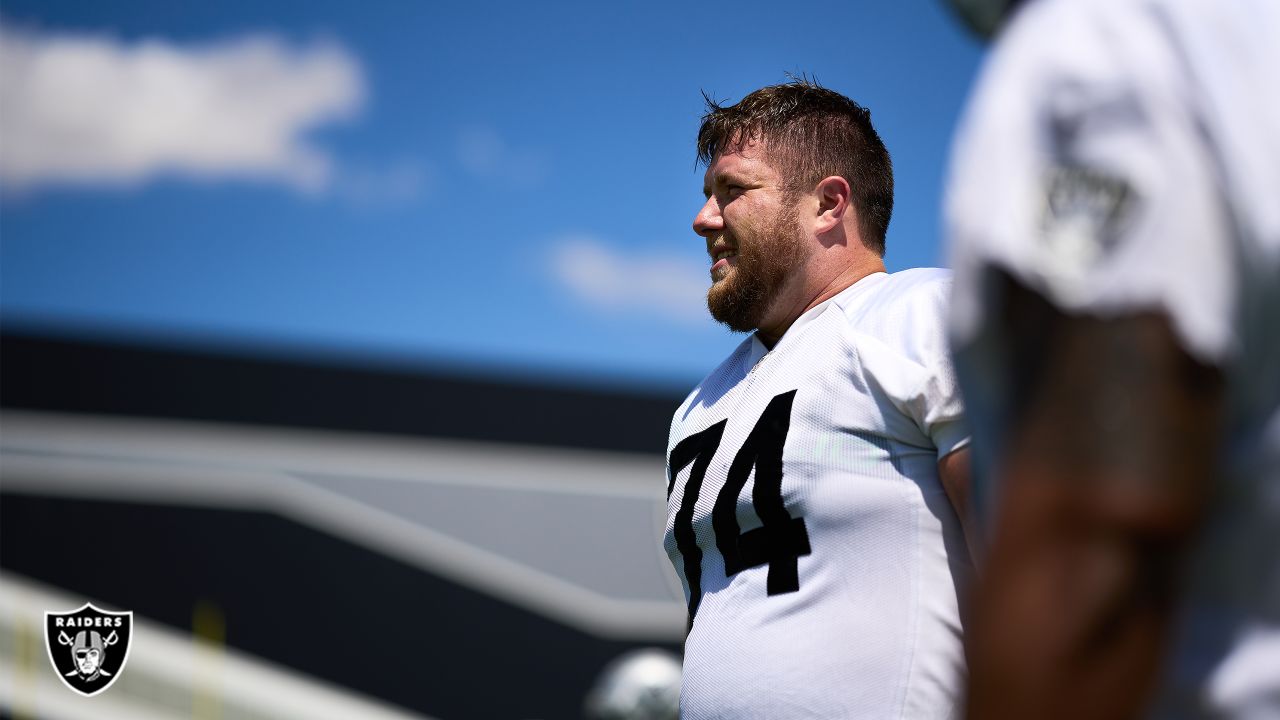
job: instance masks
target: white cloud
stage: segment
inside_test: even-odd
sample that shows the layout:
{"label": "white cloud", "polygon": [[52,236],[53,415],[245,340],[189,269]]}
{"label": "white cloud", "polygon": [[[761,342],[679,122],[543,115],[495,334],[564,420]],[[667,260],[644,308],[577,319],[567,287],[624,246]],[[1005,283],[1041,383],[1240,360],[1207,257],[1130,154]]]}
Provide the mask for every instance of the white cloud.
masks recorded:
{"label": "white cloud", "polygon": [[482,126],[472,126],[459,133],[456,146],[457,158],[463,169],[475,177],[483,179],[501,178],[528,185],[539,185],[547,178],[550,163],[546,153],[532,149],[511,147],[493,128]]}
{"label": "white cloud", "polygon": [[213,178],[252,178],[281,182],[307,192],[328,188],[333,174],[331,157],[304,137],[308,131],[327,122],[353,115],[363,102],[363,82],[358,62],[336,43],[317,43],[296,47],[266,33],[191,47],[158,40],[126,43],[106,35],[39,33],[0,25],[0,185],[22,191],[59,182],[124,184],[141,182],[163,172]]}
{"label": "white cloud", "polygon": [[577,236],[563,239],[555,248],[553,256],[554,275],[577,299],[594,307],[610,310],[628,310],[660,314],[666,318],[694,324],[705,322],[707,318],[705,299],[710,280],[705,265],[682,255],[639,255],[617,251],[590,237]]}
{"label": "white cloud", "polygon": [[332,194],[351,207],[362,210],[378,210],[400,208],[412,205],[435,188],[437,180],[432,168],[422,162],[404,160],[383,166],[373,166],[363,167],[352,164],[345,165],[340,176],[333,183]]}

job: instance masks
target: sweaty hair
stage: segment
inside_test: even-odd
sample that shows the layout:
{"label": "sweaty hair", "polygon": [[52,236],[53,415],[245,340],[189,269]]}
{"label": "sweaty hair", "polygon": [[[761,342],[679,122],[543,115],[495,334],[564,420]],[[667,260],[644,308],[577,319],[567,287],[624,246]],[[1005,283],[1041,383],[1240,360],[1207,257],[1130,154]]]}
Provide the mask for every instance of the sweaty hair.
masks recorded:
{"label": "sweaty hair", "polygon": [[698,161],[710,165],[719,153],[737,150],[753,140],[761,142],[783,177],[788,193],[806,192],[827,176],[841,176],[850,184],[863,244],[883,257],[885,250],[885,238],[893,207],[893,176],[890,155],[871,123],[869,111],[857,103],[804,77],[784,84],[765,87],[750,93],[735,105],[721,105],[704,93],[707,107],[697,138]]}

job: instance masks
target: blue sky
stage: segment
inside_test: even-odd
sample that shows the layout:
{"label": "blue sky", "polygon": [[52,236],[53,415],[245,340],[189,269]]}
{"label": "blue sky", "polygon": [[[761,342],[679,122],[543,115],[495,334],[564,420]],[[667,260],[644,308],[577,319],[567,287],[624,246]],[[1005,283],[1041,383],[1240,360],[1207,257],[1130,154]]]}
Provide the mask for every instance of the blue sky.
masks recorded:
{"label": "blue sky", "polygon": [[701,203],[701,169],[695,169],[693,141],[702,110],[700,90],[728,100],[802,72],[866,105],[894,158],[898,189],[886,260],[891,270],[940,263],[938,206],[950,137],[982,52],[935,0],[797,5],[749,1],[730,4],[634,3],[241,2],[195,3],[128,0],[107,3],[6,0],[0,14],[0,321],[8,328],[272,354],[672,387],[694,384],[741,340],[708,319],[702,300],[709,262],[689,223]]}

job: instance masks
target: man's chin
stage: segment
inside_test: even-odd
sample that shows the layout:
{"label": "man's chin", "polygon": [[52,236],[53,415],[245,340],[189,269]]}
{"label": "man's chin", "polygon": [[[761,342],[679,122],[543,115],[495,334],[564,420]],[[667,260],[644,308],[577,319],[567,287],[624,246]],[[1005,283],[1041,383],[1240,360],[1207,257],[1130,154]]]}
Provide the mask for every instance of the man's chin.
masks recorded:
{"label": "man's chin", "polygon": [[708,309],[713,319],[736,332],[750,332],[757,329],[761,314],[758,308],[752,306],[734,293],[731,288],[716,284],[708,291],[707,302]]}

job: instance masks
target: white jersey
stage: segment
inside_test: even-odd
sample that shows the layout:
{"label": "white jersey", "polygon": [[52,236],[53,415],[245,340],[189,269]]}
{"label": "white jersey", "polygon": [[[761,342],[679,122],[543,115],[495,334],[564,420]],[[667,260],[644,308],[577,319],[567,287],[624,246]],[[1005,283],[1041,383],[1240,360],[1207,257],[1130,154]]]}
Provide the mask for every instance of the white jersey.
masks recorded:
{"label": "white jersey", "polygon": [[683,719],[944,718],[957,716],[956,699],[964,678],[957,591],[970,569],[960,525],[937,476],[938,458],[968,442],[961,404],[947,353],[944,310],[951,284],[948,271],[923,269],[869,276],[802,315],[770,351],[753,335],[694,390],[673,417],[668,456],[668,515],[664,544],[684,585],[692,625],[686,641],[681,707]]}
{"label": "white jersey", "polygon": [[1047,0],[1029,3],[1017,16],[991,57],[957,138],[946,213],[956,277],[953,334],[982,465],[1000,451],[979,434],[1001,426],[1009,391],[1000,368],[1007,362],[999,324],[986,322],[1001,312],[990,282],[993,268],[1007,272],[1068,312],[1108,317],[1153,310],[1165,313],[1187,352],[1222,369],[1226,380],[1227,434],[1215,500],[1193,572],[1188,605],[1154,712],[1157,717],[1280,718],[1280,79],[1280,3],[1275,0]]}

